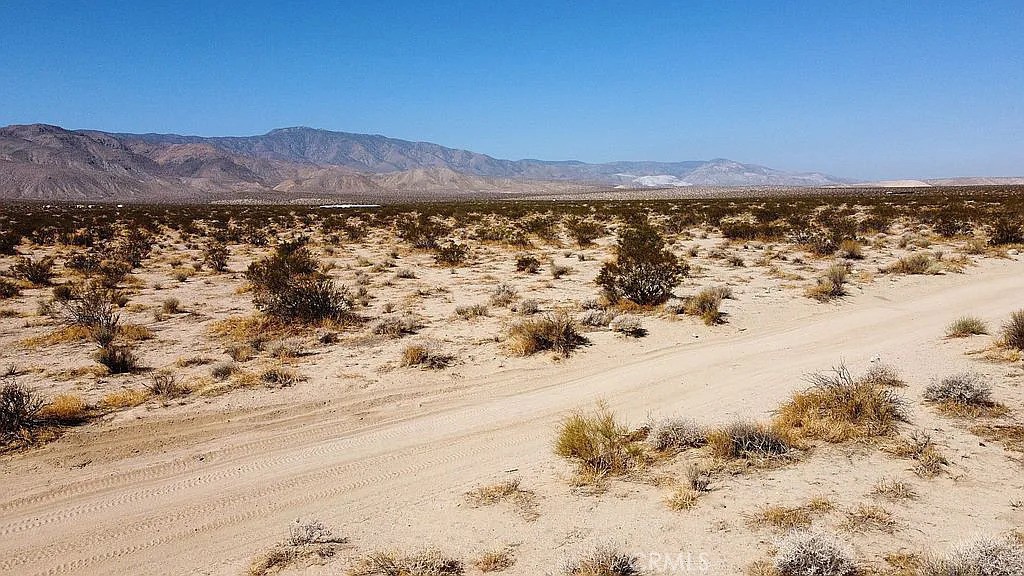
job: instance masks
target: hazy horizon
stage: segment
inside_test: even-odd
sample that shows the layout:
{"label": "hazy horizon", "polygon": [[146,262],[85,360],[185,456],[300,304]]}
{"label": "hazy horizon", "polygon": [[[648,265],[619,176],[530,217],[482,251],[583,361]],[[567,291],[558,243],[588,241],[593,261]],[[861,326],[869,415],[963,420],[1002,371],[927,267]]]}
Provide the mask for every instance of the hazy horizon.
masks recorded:
{"label": "hazy horizon", "polygon": [[0,124],[50,123],[73,129],[244,137],[291,125],[372,134],[466,149],[500,158],[586,161],[730,159],[790,171],[812,171],[863,180],[1023,175],[1020,136],[1024,131],[1024,40],[1017,33],[1024,21],[1024,9],[1012,2],[993,2],[980,7],[915,2],[805,5],[800,3],[700,3],[668,7],[646,2],[623,9],[602,2],[585,8],[524,3],[508,6],[392,4],[387,7],[322,3],[284,12],[272,2],[202,4],[185,2],[160,7],[105,1],[77,5],[53,2],[5,5],[7,31],[0,43],[6,57],[0,79],[10,89],[0,94]]}

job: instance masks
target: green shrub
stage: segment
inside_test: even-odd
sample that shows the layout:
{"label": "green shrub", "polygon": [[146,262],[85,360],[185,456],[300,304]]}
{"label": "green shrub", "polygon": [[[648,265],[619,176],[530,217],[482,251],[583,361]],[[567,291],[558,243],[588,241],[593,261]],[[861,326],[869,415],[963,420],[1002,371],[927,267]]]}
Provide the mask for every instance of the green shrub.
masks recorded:
{"label": "green shrub", "polygon": [[687,267],[670,251],[666,247],[663,239],[656,229],[646,223],[636,223],[620,231],[615,252],[615,260],[604,264],[597,278],[597,282],[614,300],[623,297],[641,305],[651,305],[663,303],[671,296],[672,290],[680,281],[687,271]]}

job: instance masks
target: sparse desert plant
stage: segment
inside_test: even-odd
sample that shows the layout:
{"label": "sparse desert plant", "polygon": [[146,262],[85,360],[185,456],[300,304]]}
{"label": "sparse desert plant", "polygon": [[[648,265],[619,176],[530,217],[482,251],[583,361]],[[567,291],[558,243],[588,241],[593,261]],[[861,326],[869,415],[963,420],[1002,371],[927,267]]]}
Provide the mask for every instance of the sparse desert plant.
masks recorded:
{"label": "sparse desert plant", "polygon": [[846,265],[839,263],[832,263],[821,278],[819,278],[815,286],[811,287],[807,292],[808,296],[820,301],[825,302],[846,295],[845,285],[849,274],[849,269]]}
{"label": "sparse desert plant", "polygon": [[468,252],[466,247],[453,241],[448,241],[447,243],[439,244],[434,250],[435,262],[439,265],[451,267],[456,267],[466,262],[468,256]]}
{"label": "sparse desert plant", "polygon": [[217,272],[222,272],[226,270],[229,256],[229,252],[227,247],[222,242],[212,241],[204,247],[203,262]]}
{"label": "sparse desert plant", "polygon": [[872,490],[872,495],[877,496],[891,500],[911,500],[916,499],[918,495],[912,486],[903,480],[892,478],[881,478],[875,484]]}
{"label": "sparse desert plant", "polygon": [[617,333],[628,337],[639,338],[646,335],[647,331],[643,326],[642,322],[639,317],[632,315],[622,315],[615,318],[610,324],[611,329]]}
{"label": "sparse desert plant", "polygon": [[564,222],[564,226],[569,235],[580,249],[592,245],[594,241],[605,233],[605,228],[600,224],[591,220],[574,217],[569,217]]}
{"label": "sparse desert plant", "polygon": [[1006,411],[1004,407],[992,401],[991,394],[991,386],[981,374],[965,372],[948,376],[927,386],[924,392],[924,401],[937,405],[941,410],[950,414],[964,416],[997,415]]}
{"label": "sparse desert plant", "polygon": [[888,364],[880,362],[872,362],[871,366],[863,375],[858,378],[858,381],[873,384],[877,386],[894,387],[901,387],[906,385],[901,376],[899,371],[894,367]]}
{"label": "sparse desert plant", "polygon": [[569,274],[574,270],[570,267],[565,265],[558,265],[554,263],[551,263],[549,269],[550,272],[553,279],[558,279]]}
{"label": "sparse desert plant", "polygon": [[938,274],[941,270],[941,268],[931,255],[919,252],[906,256],[902,257],[894,263],[884,268],[885,272],[897,274],[917,275],[934,274]]}
{"label": "sparse desert plant", "polygon": [[516,478],[510,480],[481,487],[466,493],[465,497],[467,502],[474,507],[488,506],[503,502],[511,505],[521,517],[529,521],[536,520],[539,516],[536,499],[534,492],[522,488],[520,479]]}
{"label": "sparse desert plant", "polygon": [[811,531],[792,531],[777,543],[778,551],[774,561],[774,568],[782,576],[851,576],[857,572],[856,564],[848,550],[833,536]]}
{"label": "sparse desert plant", "polygon": [[88,405],[79,396],[68,394],[59,394],[42,406],[38,413],[39,418],[45,422],[63,425],[75,425],[84,422],[88,417]]}
{"label": "sparse desert plant", "polygon": [[612,299],[625,298],[639,305],[652,305],[664,303],[671,295],[672,290],[686,273],[688,268],[666,247],[664,240],[655,228],[646,223],[636,223],[620,231],[615,251],[615,260],[603,264],[596,281]]}
{"label": "sparse desert plant", "polygon": [[314,322],[329,320],[342,323],[352,322],[356,319],[353,310],[353,298],[346,287],[337,287],[319,271],[319,264],[305,245],[305,240],[301,239],[282,243],[277,246],[274,254],[249,265],[246,276],[252,285],[254,303],[259,310],[273,317],[289,321]]}
{"label": "sparse desert plant", "polygon": [[161,309],[164,314],[177,314],[180,310],[180,301],[176,298],[171,297],[163,300],[161,304]]}
{"label": "sparse desert plant", "polygon": [[464,573],[464,568],[461,561],[448,557],[436,550],[428,550],[410,555],[404,555],[388,552],[381,552],[373,553],[360,559],[348,572],[348,576],[457,576]]}
{"label": "sparse desert plant", "polygon": [[455,310],[455,314],[460,317],[468,320],[476,318],[489,316],[489,311],[487,305],[483,304],[475,304],[471,305],[457,306]]}
{"label": "sparse desert plant", "polygon": [[607,475],[621,475],[632,471],[645,464],[648,458],[644,446],[631,435],[628,428],[617,420],[615,414],[605,405],[601,403],[591,412],[577,411],[565,418],[560,426],[554,449],[556,454],[575,463],[580,477],[598,480]]}
{"label": "sparse desert plant", "polygon": [[702,447],[707,444],[708,430],[691,419],[679,418],[668,418],[648,425],[650,431],[647,438],[647,443],[655,450],[662,452]]}
{"label": "sparse desert plant", "polygon": [[34,435],[36,429],[41,425],[40,412],[43,406],[43,401],[35,392],[10,378],[3,378],[0,382],[0,442],[7,443],[18,440],[30,440]]}
{"label": "sparse desert plant", "polygon": [[839,255],[844,258],[858,260],[864,258],[861,244],[855,240],[848,239],[842,241],[839,246]]}
{"label": "sparse desert plant", "polygon": [[878,506],[861,503],[844,513],[846,517],[842,525],[843,528],[851,532],[858,532],[879,531],[891,533],[895,530],[896,524],[891,515],[887,510]]}
{"label": "sparse desert plant", "polygon": [[914,430],[909,436],[898,438],[892,445],[885,447],[887,451],[898,457],[908,458],[916,461],[914,469],[915,473],[924,478],[932,478],[942,473],[948,462],[938,449],[929,434],[922,430]]}
{"label": "sparse desert plant", "polygon": [[898,424],[906,420],[904,401],[886,388],[865,380],[854,380],[845,366],[841,365],[829,372],[809,374],[806,379],[811,383],[811,387],[795,394],[777,410],[775,423],[795,435],[833,442],[840,442],[857,438],[891,436],[896,432]]}
{"label": "sparse desert plant", "polygon": [[107,343],[99,348],[94,354],[95,360],[107,368],[111,374],[120,374],[134,372],[139,368],[139,359],[131,346],[127,345],[119,345],[111,343]]}
{"label": "sparse desert plant", "polygon": [[616,316],[615,312],[611,310],[595,309],[586,309],[579,317],[580,323],[585,326],[596,327],[604,327],[609,326]]}
{"label": "sparse desert plant", "polygon": [[139,390],[126,388],[117,392],[113,392],[108,394],[102,398],[99,404],[101,407],[109,410],[135,407],[145,402],[148,398],[147,394]]}
{"label": "sparse desert plant", "polygon": [[991,246],[998,246],[1010,244],[1019,244],[1024,243],[1024,228],[1019,221],[1015,221],[1008,218],[1000,218],[993,223],[988,241]]}
{"label": "sparse desert plant", "polygon": [[347,543],[347,539],[334,536],[330,530],[322,523],[316,520],[305,522],[297,520],[289,527],[289,534],[287,539],[253,561],[248,572],[249,576],[266,576],[277,573],[301,561],[317,558],[329,558],[335,555],[338,547]]}
{"label": "sparse desert plant", "polygon": [[395,273],[395,277],[399,279],[413,279],[417,278],[415,271],[409,268],[402,268]]}
{"label": "sparse desert plant", "polygon": [[330,542],[335,540],[331,530],[323,523],[317,520],[311,520],[304,522],[297,520],[289,527],[288,543],[293,546],[303,546],[320,543]]}
{"label": "sparse desert plant", "polygon": [[526,316],[536,314],[540,309],[540,303],[535,299],[529,298],[521,300],[515,307],[515,310],[520,314]]}
{"label": "sparse desert plant", "polygon": [[686,299],[682,310],[688,315],[700,317],[706,325],[713,325],[719,323],[722,315],[720,311],[721,303],[723,299],[723,291],[718,287],[709,287],[703,289],[693,296]]}
{"label": "sparse desert plant", "polygon": [[401,365],[407,367],[420,367],[432,369],[441,369],[450,365],[455,360],[453,356],[440,351],[431,346],[416,344],[407,346],[403,349],[401,361]]}
{"label": "sparse desert plant", "polygon": [[504,283],[500,283],[491,290],[490,297],[490,304],[499,307],[509,307],[518,297],[518,292],[514,286]]}
{"label": "sparse desert plant", "polygon": [[700,497],[700,492],[694,489],[689,486],[680,484],[674,487],[667,497],[665,501],[669,509],[676,511],[688,510],[696,505]]}
{"label": "sparse desert plant", "polygon": [[599,547],[592,553],[583,558],[567,563],[563,571],[564,576],[639,576],[643,573],[640,567],[639,558],[619,551],[610,547]]}
{"label": "sparse desert plant", "polygon": [[532,317],[514,324],[507,330],[507,344],[510,351],[517,355],[526,356],[548,350],[553,351],[563,356],[568,356],[578,347],[586,343],[586,339],[580,335],[575,320],[565,313],[559,312],[538,317]]}
{"label": "sparse desert plant", "polygon": [[921,570],[922,576],[1017,576],[1024,573],[1024,545],[1011,539],[982,538],[968,542],[963,542],[955,546],[943,557],[926,557]]}
{"label": "sparse desert plant", "polygon": [[54,257],[43,257],[38,260],[35,260],[29,257],[21,257],[10,267],[10,272],[14,277],[25,280],[37,286],[45,285],[49,285],[54,275],[53,267],[54,261]]}
{"label": "sparse desert plant", "polygon": [[226,362],[222,362],[214,365],[211,369],[211,376],[215,379],[221,381],[225,380],[237,371],[237,367],[232,363]]}
{"label": "sparse desert plant", "polygon": [[946,329],[946,336],[950,338],[960,338],[984,334],[988,334],[988,325],[982,320],[973,316],[961,316],[952,322]]}
{"label": "sparse desert plant", "polygon": [[515,563],[515,557],[509,547],[501,550],[491,551],[485,553],[477,560],[472,564],[483,573],[500,572],[512,567]]}
{"label": "sparse desert plant", "polygon": [[1013,312],[1008,320],[1001,328],[1000,334],[1001,342],[1004,346],[1018,350],[1024,351],[1024,308]]}
{"label": "sparse desert plant", "polygon": [[0,278],[0,299],[5,299],[14,297],[20,294],[20,289],[18,285],[4,278]]}
{"label": "sparse desert plant", "polygon": [[750,422],[737,422],[726,427],[713,430],[708,433],[707,440],[712,456],[726,460],[740,459],[755,460],[769,460],[787,456],[792,451],[792,446],[789,440],[781,433],[766,425]]}
{"label": "sparse desert plant", "polygon": [[422,323],[415,317],[409,314],[404,314],[400,315],[389,315],[379,318],[370,328],[373,334],[395,338],[405,335],[413,334],[422,327]]}
{"label": "sparse desert plant", "polygon": [[188,388],[180,383],[174,373],[169,371],[158,371],[152,375],[150,383],[146,386],[150,394],[167,398],[176,398],[188,394]]}
{"label": "sparse desert plant", "polygon": [[293,385],[300,380],[300,376],[290,369],[280,366],[268,368],[262,371],[259,376],[260,381],[270,386],[281,387],[288,387]]}
{"label": "sparse desert plant", "polygon": [[712,472],[705,467],[696,463],[694,463],[687,467],[686,478],[687,480],[686,485],[692,490],[698,493],[701,493],[709,491],[712,478]]}
{"label": "sparse desert plant", "polygon": [[534,274],[538,273],[540,269],[541,261],[535,256],[531,254],[521,254],[516,256],[516,260],[515,264],[517,272],[525,272],[529,274]]}

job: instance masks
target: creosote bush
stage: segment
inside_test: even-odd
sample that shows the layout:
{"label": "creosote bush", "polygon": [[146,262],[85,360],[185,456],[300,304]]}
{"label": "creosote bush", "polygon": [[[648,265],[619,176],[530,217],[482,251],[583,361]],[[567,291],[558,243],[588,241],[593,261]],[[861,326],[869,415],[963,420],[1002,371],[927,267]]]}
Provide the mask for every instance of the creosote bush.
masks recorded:
{"label": "creosote bush", "polygon": [[54,257],[44,257],[38,260],[35,260],[29,257],[20,257],[15,264],[11,265],[11,274],[17,278],[23,279],[35,285],[49,285],[54,275],[53,269]]}
{"label": "creosote bush", "polygon": [[664,303],[671,295],[672,290],[686,273],[688,268],[666,247],[664,240],[655,228],[643,222],[633,224],[620,231],[615,251],[615,260],[603,264],[596,281],[612,299],[625,298],[639,305],[652,305]]}
{"label": "creosote bush", "polygon": [[319,270],[319,264],[306,245],[306,239],[301,239],[280,243],[272,255],[251,264],[245,275],[252,285],[254,303],[258,309],[270,316],[286,321],[313,322],[328,320],[343,323],[354,322],[353,299],[346,287],[339,288]]}
{"label": "creosote bush", "polygon": [[509,326],[507,333],[507,346],[512,353],[522,356],[526,356],[545,351],[552,351],[564,356],[568,356],[578,347],[588,342],[580,333],[574,319],[566,313],[557,312],[537,317],[531,317]]}

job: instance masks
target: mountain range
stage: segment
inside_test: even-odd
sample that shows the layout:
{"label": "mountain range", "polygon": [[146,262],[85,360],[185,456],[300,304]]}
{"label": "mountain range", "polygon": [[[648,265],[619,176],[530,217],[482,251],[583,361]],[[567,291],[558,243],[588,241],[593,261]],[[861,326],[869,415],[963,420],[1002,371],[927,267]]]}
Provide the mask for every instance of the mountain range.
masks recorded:
{"label": "mountain range", "polygon": [[377,135],[347,133],[300,127],[277,129],[260,136],[221,137],[112,133],[90,130],[71,130],[43,124],[0,127],[0,198],[104,201],[205,201],[249,198],[268,199],[425,196],[482,193],[545,193],[594,189],[690,186],[841,186],[845,181],[818,173],[792,173],[721,159],[707,161],[586,163],[577,161],[507,160],[426,142],[414,142]]}
{"label": "mountain range", "polygon": [[302,127],[276,129],[259,136],[221,137],[112,133],[90,130],[71,130],[43,124],[0,127],[0,198],[90,201],[215,201],[252,199],[268,201],[313,198],[417,199],[479,194],[547,194],[621,188],[720,187],[821,187],[849,185],[853,182],[819,173],[793,173],[724,159],[673,162],[627,161],[594,164],[575,161],[507,160],[465,150],[374,135],[339,132]]}

